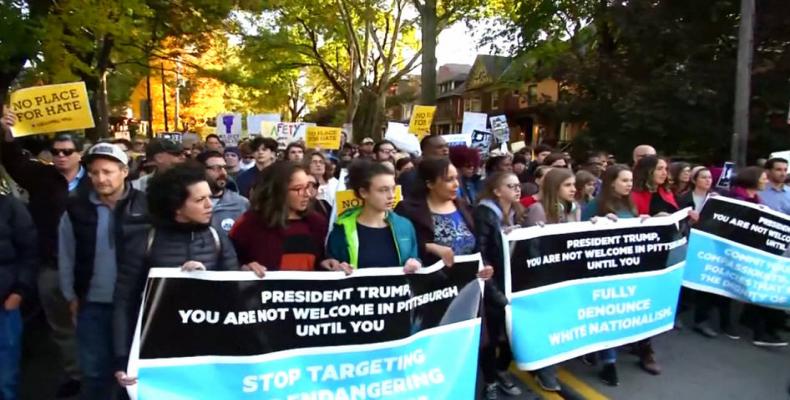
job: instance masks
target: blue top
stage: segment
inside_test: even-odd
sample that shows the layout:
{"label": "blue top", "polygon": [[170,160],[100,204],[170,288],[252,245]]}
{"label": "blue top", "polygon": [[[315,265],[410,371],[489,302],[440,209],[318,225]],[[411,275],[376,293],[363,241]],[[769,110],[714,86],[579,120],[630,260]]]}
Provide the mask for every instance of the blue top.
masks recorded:
{"label": "blue top", "polygon": [[455,255],[466,255],[471,254],[475,251],[476,243],[475,237],[467,225],[460,211],[456,210],[455,212],[448,214],[433,214],[434,230],[435,242],[436,244],[452,248]]}
{"label": "blue top", "polygon": [[[598,199],[597,197],[592,200],[583,208],[581,220],[586,221],[597,215],[598,211]],[[618,211],[614,214],[619,218],[633,218],[638,217],[631,210],[623,209]]]}
{"label": "blue top", "polygon": [[779,190],[769,184],[763,191],[759,192],[759,196],[761,200],[761,203],[772,209],[786,214],[790,214],[790,192],[787,185],[783,185]]}
{"label": "blue top", "polygon": [[253,167],[247,170],[242,172],[237,176],[236,181],[236,185],[239,193],[246,198],[250,198],[250,192],[254,185],[257,177],[260,171],[258,170],[257,166],[253,166]]}
{"label": "blue top", "polygon": [[391,267],[400,265],[399,257],[396,246],[392,245],[395,243],[392,233],[392,229],[389,227],[378,228],[368,227],[361,224],[357,223],[358,236],[360,241],[359,249],[358,268],[371,267]]}
{"label": "blue top", "polygon": [[78,171],[78,172],[72,180],[68,182],[68,191],[71,192],[77,188],[80,182],[84,177],[86,172],[83,166],[81,164]]}

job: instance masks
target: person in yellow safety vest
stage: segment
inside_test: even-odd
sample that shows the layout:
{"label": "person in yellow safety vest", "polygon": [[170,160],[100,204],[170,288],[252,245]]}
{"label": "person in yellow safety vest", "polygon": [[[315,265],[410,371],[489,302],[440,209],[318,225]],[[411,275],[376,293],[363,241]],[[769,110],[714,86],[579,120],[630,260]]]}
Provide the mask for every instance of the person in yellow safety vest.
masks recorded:
{"label": "person in yellow safety vest", "polygon": [[371,267],[384,267],[403,266],[406,273],[413,273],[422,266],[418,258],[418,243],[414,227],[410,221],[392,211],[395,200],[395,182],[394,171],[385,165],[366,160],[358,160],[353,162],[349,168],[348,176],[349,186],[365,205],[348,210],[339,217],[329,236],[327,244],[327,254],[328,258],[337,260],[336,269],[350,273],[352,269]]}

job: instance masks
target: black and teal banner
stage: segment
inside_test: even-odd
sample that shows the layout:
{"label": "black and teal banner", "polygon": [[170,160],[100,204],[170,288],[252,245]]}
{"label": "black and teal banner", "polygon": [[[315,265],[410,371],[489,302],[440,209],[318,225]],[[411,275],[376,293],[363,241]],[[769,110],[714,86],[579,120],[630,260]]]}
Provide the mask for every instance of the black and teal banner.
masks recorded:
{"label": "black and teal banner", "polygon": [[783,256],[790,242],[790,216],[763,206],[724,197],[716,196],[708,199],[701,211],[699,221],[691,230],[689,241],[687,262],[683,285],[693,289],[713,293],[750,303],[776,308],[790,309],[790,258]]}
{"label": "black and teal banner", "polygon": [[507,321],[511,345],[517,366],[524,370],[535,370],[592,352],[618,346],[653,336],[673,328],[685,260],[686,241],[679,226],[687,217],[688,209],[669,216],[650,218],[644,221],[637,218],[612,221],[602,217],[596,223],[586,222],[539,226],[512,231],[506,238],[510,244],[510,267],[506,276],[506,293],[510,302],[507,308]]}
{"label": "black and teal banner", "polygon": [[250,272],[182,272],[176,268],[152,269],[148,280],[128,368],[129,375],[138,377],[138,383],[129,390],[133,399],[259,399],[282,400],[323,399],[474,399],[480,331],[479,309],[482,283],[475,277],[482,265],[479,255],[458,257],[451,269],[438,264],[413,274],[404,274],[401,267],[358,269],[350,277],[341,272],[271,272],[259,280]]}

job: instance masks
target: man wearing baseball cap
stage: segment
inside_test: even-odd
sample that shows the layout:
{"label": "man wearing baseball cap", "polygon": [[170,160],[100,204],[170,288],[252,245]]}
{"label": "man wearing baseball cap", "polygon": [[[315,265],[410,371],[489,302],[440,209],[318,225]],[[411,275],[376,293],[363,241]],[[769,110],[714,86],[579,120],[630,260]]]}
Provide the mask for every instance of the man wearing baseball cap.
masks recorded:
{"label": "man wearing baseball cap", "polygon": [[375,159],[374,150],[375,141],[371,138],[366,136],[362,141],[359,147],[359,153],[361,158],[367,158],[373,160]]}
{"label": "man wearing baseball cap", "polygon": [[[168,169],[177,164],[184,162],[185,159],[182,146],[179,144],[167,139],[152,139],[146,146],[146,162],[152,163],[156,168],[155,172],[163,172]],[[150,174],[142,177],[132,182],[132,186],[136,189],[145,192],[147,188],[149,179],[154,175]]]}
{"label": "man wearing baseball cap", "polygon": [[108,143],[100,143],[93,146],[84,157],[92,187],[86,193],[70,198],[60,223],[59,234],[58,262],[61,288],[75,322],[78,347],[78,357],[82,371],[82,397],[93,399],[111,399],[114,385],[113,372],[113,339],[112,328],[113,296],[115,288],[119,250],[123,247],[127,237],[148,230],[147,215],[147,206],[145,194],[131,187],[125,180],[128,175],[128,157],[119,146]]}

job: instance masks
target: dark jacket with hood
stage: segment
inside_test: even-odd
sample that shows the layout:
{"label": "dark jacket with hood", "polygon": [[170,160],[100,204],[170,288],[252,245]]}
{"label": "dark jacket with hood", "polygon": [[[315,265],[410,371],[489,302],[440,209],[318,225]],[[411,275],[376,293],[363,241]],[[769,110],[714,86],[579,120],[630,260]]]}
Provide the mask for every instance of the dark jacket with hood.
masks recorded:
{"label": "dark jacket with hood", "polygon": [[117,370],[125,370],[141,302],[141,298],[150,269],[156,267],[181,267],[186,261],[196,261],[201,263],[209,270],[238,270],[239,266],[233,246],[227,236],[220,233],[219,229],[209,225],[166,223],[157,223],[153,228],[128,240],[125,253],[118,267],[118,275],[115,292],[113,324],[116,365]]}
{"label": "dark jacket with hood", "polygon": [[35,286],[35,280],[38,250],[36,238],[36,233],[32,218],[22,202],[12,196],[0,195],[0,302],[4,301],[10,294],[15,293],[27,298],[32,293]]}

